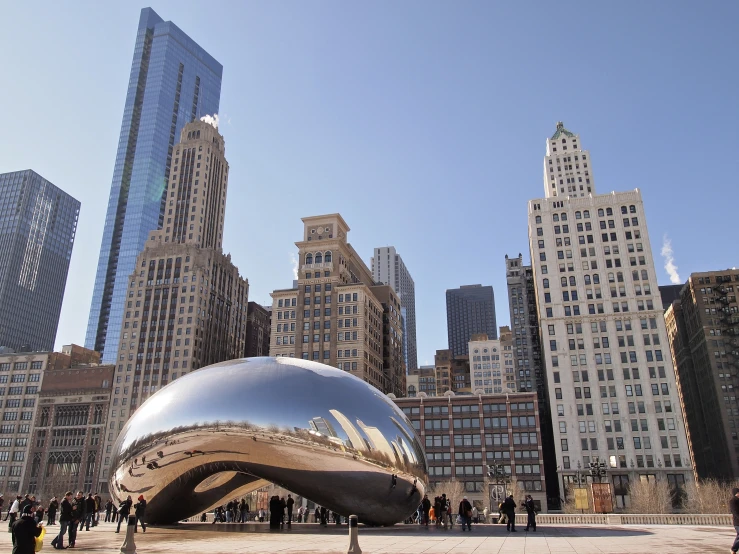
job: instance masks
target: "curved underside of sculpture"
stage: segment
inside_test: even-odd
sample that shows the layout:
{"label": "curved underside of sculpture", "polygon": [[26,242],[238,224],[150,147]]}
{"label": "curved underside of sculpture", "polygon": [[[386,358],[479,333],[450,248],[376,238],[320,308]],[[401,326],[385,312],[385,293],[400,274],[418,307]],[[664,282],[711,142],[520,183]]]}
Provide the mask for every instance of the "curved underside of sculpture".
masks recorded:
{"label": "curved underside of sculpture", "polygon": [[289,358],[252,358],[223,362],[196,371],[170,383],[142,404],[123,428],[114,447],[110,490],[119,501],[130,495],[135,499],[142,493],[147,500],[146,521],[153,523],[171,523],[199,514],[273,482],[342,515],[356,514],[366,524],[389,525],[403,520],[415,510],[426,492],[427,468],[423,447],[409,420],[389,398],[370,385],[348,373],[319,363]]}

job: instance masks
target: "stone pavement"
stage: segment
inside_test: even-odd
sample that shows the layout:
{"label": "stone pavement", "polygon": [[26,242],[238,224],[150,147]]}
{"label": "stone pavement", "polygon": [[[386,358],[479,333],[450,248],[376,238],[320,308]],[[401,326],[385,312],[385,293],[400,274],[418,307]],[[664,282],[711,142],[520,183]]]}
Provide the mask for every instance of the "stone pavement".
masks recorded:
{"label": "stone pavement", "polygon": [[[631,554],[675,553],[728,554],[735,534],[732,528],[673,526],[573,526],[540,527],[537,533],[525,533],[522,527],[517,534],[508,534],[502,525],[473,525],[473,531],[462,533],[457,525],[451,529],[420,528],[412,525],[398,525],[391,528],[359,528],[359,543],[364,553],[493,554]],[[348,545],[348,530],[347,526],[322,528],[312,524],[295,524],[290,531],[262,532],[225,532],[239,529],[239,524],[200,525],[196,524],[183,524],[177,527],[153,528],[136,534],[137,554],[162,553],[233,554],[244,553],[345,553]],[[101,523],[98,527],[78,532],[76,551],[118,553],[125,536],[124,531],[117,535],[112,524]],[[11,552],[11,535],[3,531],[0,535],[0,552]],[[58,525],[48,528],[43,552],[53,553],[50,542]]]}

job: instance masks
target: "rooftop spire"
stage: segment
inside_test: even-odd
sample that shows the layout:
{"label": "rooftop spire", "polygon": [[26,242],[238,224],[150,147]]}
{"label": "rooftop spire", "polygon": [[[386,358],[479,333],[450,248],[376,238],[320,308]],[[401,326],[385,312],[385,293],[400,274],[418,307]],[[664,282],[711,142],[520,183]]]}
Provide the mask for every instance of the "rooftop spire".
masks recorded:
{"label": "rooftop spire", "polygon": [[553,136],[550,138],[553,140],[558,138],[562,135],[564,135],[570,137],[574,137],[574,133],[571,132],[565,129],[564,126],[563,122],[559,121],[556,125],[557,129]]}

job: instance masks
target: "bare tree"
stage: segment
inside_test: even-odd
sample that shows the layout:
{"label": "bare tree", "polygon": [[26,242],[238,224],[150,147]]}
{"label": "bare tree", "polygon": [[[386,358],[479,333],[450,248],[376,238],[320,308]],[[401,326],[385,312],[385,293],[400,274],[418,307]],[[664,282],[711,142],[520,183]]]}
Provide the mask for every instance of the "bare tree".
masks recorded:
{"label": "bare tree", "polygon": [[727,512],[727,505],[730,498],[730,490],[734,487],[739,487],[739,484],[730,482],[721,482],[714,479],[708,479],[696,482],[689,482],[685,485],[682,508],[688,512],[695,514],[719,514]]}
{"label": "bare tree", "polygon": [[666,480],[637,480],[629,484],[629,492],[631,503],[629,511],[633,513],[650,514],[664,514],[673,512],[671,488]]}

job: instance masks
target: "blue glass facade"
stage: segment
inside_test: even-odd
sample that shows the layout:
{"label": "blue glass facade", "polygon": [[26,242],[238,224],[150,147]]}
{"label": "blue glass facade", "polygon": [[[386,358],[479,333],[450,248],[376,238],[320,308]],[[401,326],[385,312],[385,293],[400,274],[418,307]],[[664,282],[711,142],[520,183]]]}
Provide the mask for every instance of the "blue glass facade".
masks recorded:
{"label": "blue glass facade", "polygon": [[32,170],[0,174],[0,345],[18,349],[28,347],[34,351],[53,351],[79,213],[80,203]]}
{"label": "blue glass facade", "polygon": [[86,337],[85,346],[101,352],[106,363],[116,359],[128,280],[134,270],[136,257],[143,248],[149,232],[161,227],[173,148],[183,125],[204,115],[218,113],[223,66],[171,22],[165,22],[150,8],[144,8],[141,13],[112,182]]}

